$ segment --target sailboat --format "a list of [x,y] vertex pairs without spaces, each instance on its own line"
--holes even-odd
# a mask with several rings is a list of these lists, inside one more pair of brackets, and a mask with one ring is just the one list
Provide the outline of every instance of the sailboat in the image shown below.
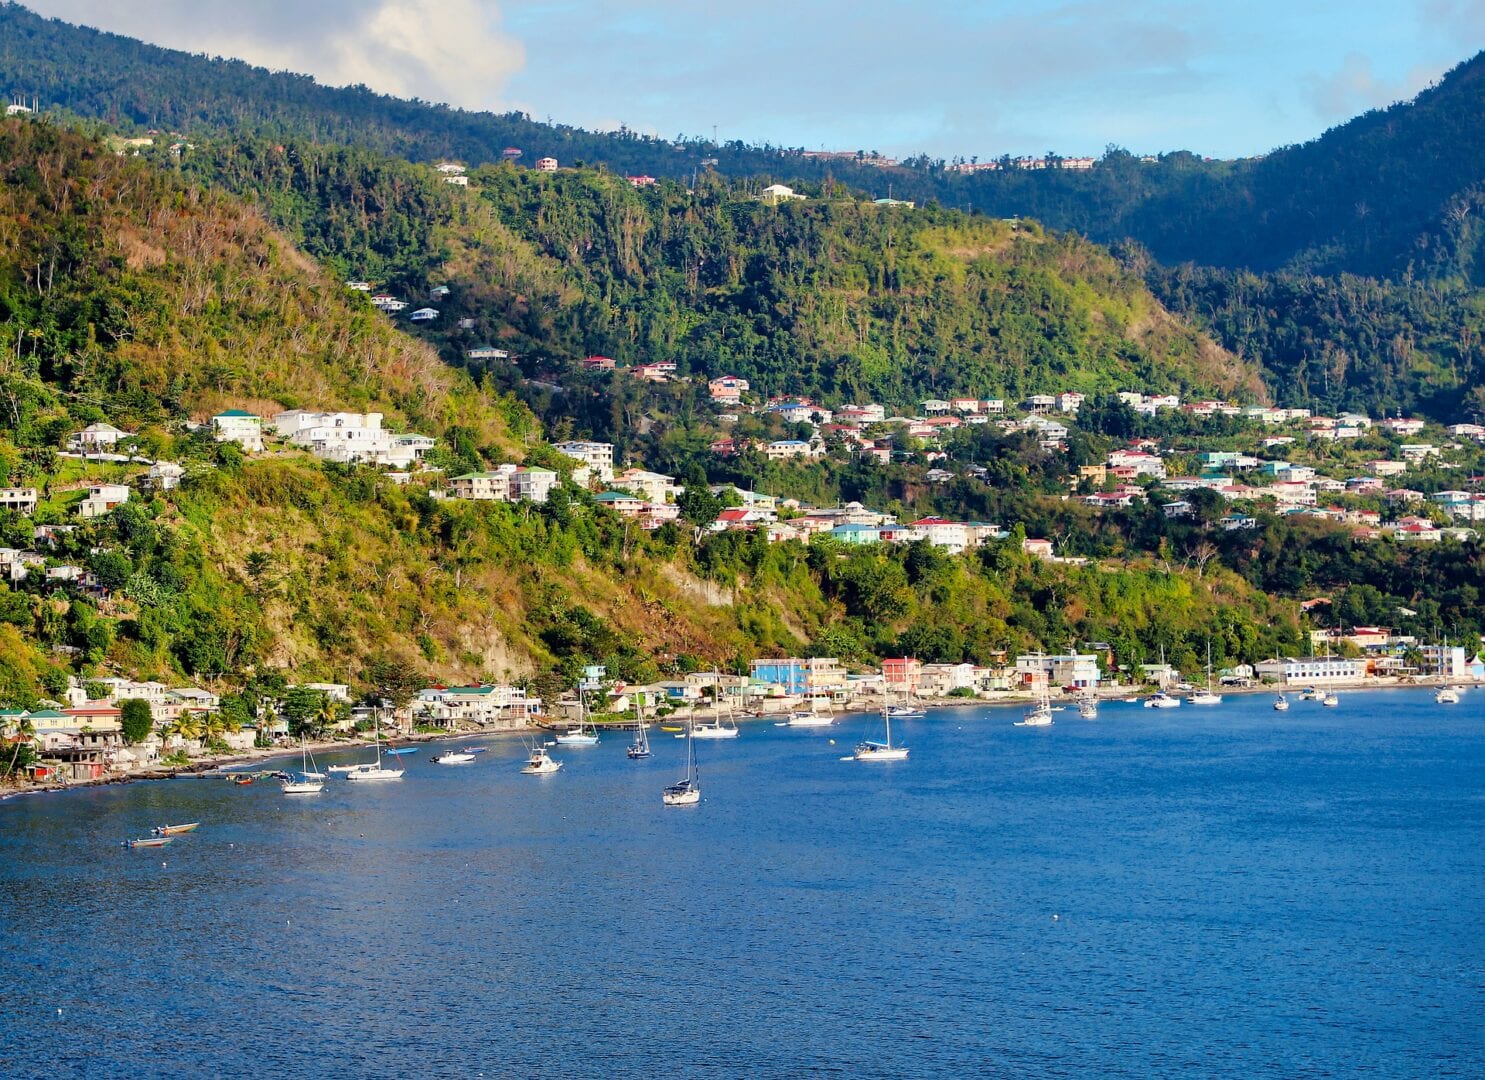
[[721,703],[718,699],[714,704],[713,719],[711,723],[698,726],[692,725],[689,730],[689,737],[696,739],[731,739],[739,737],[740,731],[735,721],[730,718],[730,710],[727,719],[730,723],[730,727],[725,725],[721,713]]
[[1322,707],[1335,707],[1339,705],[1339,698],[1337,694],[1333,692],[1327,692],[1320,699]]
[[591,746],[599,743],[599,737],[595,724],[590,733],[587,728],[585,692],[580,685],[578,692],[580,709],[579,724],[577,730],[571,730],[557,737],[556,742],[561,745],[570,746]]
[[291,795],[318,794],[324,787],[324,775],[312,767],[312,757],[307,748],[307,742],[301,737],[302,767],[298,779],[287,779],[281,782],[282,793]]
[[675,783],[664,788],[662,792],[662,803],[666,806],[681,806],[698,804],[701,796],[699,780],[699,766],[697,761],[694,740],[694,725],[688,724],[687,751],[687,769],[685,777]]
[[1052,709],[1048,692],[1044,689],[1033,707],[1025,712],[1021,721],[1016,722],[1016,726],[1050,726],[1054,723]]
[[638,692],[635,692],[635,713],[637,728],[635,740],[626,750],[629,759],[635,760],[651,757],[651,750],[648,738],[647,729],[640,707]]
[[1276,698],[1272,706],[1275,711],[1284,712],[1290,708],[1290,704],[1286,696],[1281,691]]
[[853,755],[855,761],[899,761],[908,759],[909,748],[898,746],[893,746],[890,723],[893,712],[889,706],[883,710],[883,719],[885,724],[886,736],[885,742],[864,741],[856,746]]
[[926,718],[926,710],[912,700],[912,691],[910,689],[904,692],[903,702],[901,704],[889,706],[887,711],[893,718],[904,719],[919,719]]
[[1210,640],[1207,644],[1207,679],[1205,688],[1195,690],[1189,694],[1186,700],[1188,704],[1197,705],[1217,705],[1222,703],[1222,696],[1212,691],[1212,669]]
[[1456,704],[1460,702],[1460,696],[1457,690],[1451,686],[1446,685],[1439,687],[1434,696],[1435,702],[1439,704]]
[[344,774],[347,781],[379,781],[402,780],[405,769],[384,767],[382,763],[382,754],[379,733],[379,716],[374,715],[376,719],[376,726],[374,730],[374,743],[376,754],[376,763],[366,763],[359,765]]
[[1098,702],[1096,696],[1089,694],[1078,698],[1078,709],[1080,718],[1091,720],[1097,718],[1098,710]]

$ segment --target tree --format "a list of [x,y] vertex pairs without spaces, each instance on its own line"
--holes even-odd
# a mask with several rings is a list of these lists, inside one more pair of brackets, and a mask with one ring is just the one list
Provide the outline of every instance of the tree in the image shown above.
[[123,701],[120,706],[123,735],[126,742],[131,745],[137,744],[146,739],[153,729],[153,717],[149,703],[141,699],[131,698]]
[[414,666],[402,659],[388,655],[384,655],[369,662],[364,670],[364,676],[374,696],[381,700],[389,701],[394,709],[399,711],[405,708],[416,694],[426,683],[426,677]]
[[12,756],[7,767],[7,773],[13,775],[17,769],[27,765],[35,753],[30,741],[35,736],[35,726],[29,715],[23,714],[13,721],[11,737],[13,748]]

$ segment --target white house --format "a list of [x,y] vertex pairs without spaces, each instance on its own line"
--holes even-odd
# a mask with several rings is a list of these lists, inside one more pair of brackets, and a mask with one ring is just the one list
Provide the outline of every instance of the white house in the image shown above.
[[555,449],[567,456],[583,463],[602,481],[611,482],[614,476],[612,444],[588,441],[567,441],[554,445]]
[[1366,661],[1361,659],[1347,659],[1339,657],[1311,657],[1300,658],[1288,657],[1266,659],[1253,666],[1258,677],[1285,685],[1317,685],[1349,682],[1362,679],[1366,674]]
[[802,200],[807,197],[797,193],[791,188],[782,184],[773,184],[764,188],[759,197],[766,203],[773,204],[794,200]]
[[438,310],[430,307],[425,307],[413,311],[409,316],[410,320],[414,322],[430,322],[436,319],[440,314]]
[[466,358],[477,360],[507,360],[511,357],[509,351],[489,346],[480,346],[466,350]]
[[105,422],[97,422],[72,435],[69,440],[69,448],[82,452],[97,451],[113,447],[122,439],[130,437],[131,433],[123,431]]
[[558,167],[558,160],[552,157],[543,157],[538,159],[535,164],[535,169],[538,171],[551,173],[557,171]]
[[149,484],[154,489],[163,491],[175,489],[179,486],[185,470],[177,463],[165,461],[157,461],[151,467],[148,474]]
[[262,418],[245,410],[233,409],[214,415],[211,420],[215,438],[219,442],[234,442],[250,453],[263,451],[262,434]]
[[0,510],[8,510],[17,512],[28,516],[34,513],[38,502],[38,490],[32,486],[22,488],[0,488]]
[[128,501],[130,494],[129,486],[116,484],[103,484],[90,486],[88,497],[79,505],[79,512],[83,518],[99,517]]
[[345,463],[359,462],[405,468],[420,460],[435,441],[429,437],[415,434],[398,435],[382,429],[382,414],[320,413],[291,409],[274,417],[273,424],[279,434],[298,446],[305,447],[321,459]]

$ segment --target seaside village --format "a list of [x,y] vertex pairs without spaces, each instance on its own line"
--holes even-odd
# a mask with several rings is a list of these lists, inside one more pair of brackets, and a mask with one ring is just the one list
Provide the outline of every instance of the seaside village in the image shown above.
[[[1243,450],[1170,447],[1140,438],[1068,476],[1068,497],[1104,510],[1152,500],[1171,518],[1193,513],[1189,493],[1205,488],[1231,505],[1214,526],[1228,531],[1255,527],[1254,507],[1329,519],[1358,537],[1423,543],[1477,538],[1472,524],[1485,519],[1482,477],[1461,475],[1458,486],[1428,492],[1408,486],[1410,474],[1460,469],[1465,451],[1485,441],[1485,427],[1462,423],[1430,433],[1421,419],[1313,416],[1308,410],[1202,401],[1132,391],[1119,395],[1135,413],[1243,417],[1252,445]],[[833,658],[759,659],[747,675],[703,672],[642,687],[592,680],[588,692],[545,704],[519,685],[428,686],[401,710],[383,701],[354,702],[348,684],[302,686],[335,708],[335,727],[349,731],[377,721],[408,736],[418,732],[519,729],[535,724],[567,725],[581,713],[656,716],[677,710],[732,709],[744,713],[884,708],[891,700],[992,700],[1047,693],[1122,693],[1136,687],[1184,688],[1183,674],[1164,664],[1121,666],[1103,643],[1088,643],[1086,652],[1005,656],[994,666],[922,663],[912,658],[888,659],[879,670],[849,670]],[[120,773],[184,764],[193,756],[283,745],[291,733],[281,711],[261,728],[228,729],[213,721],[220,699],[208,689],[103,678],[73,683],[64,700],[33,711],[0,713],[0,728],[34,743],[33,779],[54,782],[98,781]],[[1085,398],[1076,392],[1036,395],[1023,402],[960,397],[923,401],[910,418],[870,402],[831,409],[797,398],[751,401],[747,380],[724,375],[705,381],[721,423],[735,422],[742,412],[773,413],[810,431],[808,436],[751,445],[725,437],[710,447],[720,457],[755,451],[776,462],[846,454],[883,462],[892,460],[904,432],[928,459],[927,483],[983,479],[983,468],[957,465],[942,445],[947,434],[966,424],[1032,432],[1046,450],[1063,448]],[[435,439],[386,429],[381,415],[289,410],[268,418],[232,408],[204,421],[218,441],[235,443],[246,454],[308,453],[327,461],[373,465],[397,483],[422,482],[439,498],[544,503],[563,478],[553,469],[512,464],[446,478],[424,460]],[[1485,659],[1463,646],[1421,643],[1381,626],[1315,632],[1311,657],[1278,657],[1216,673],[1224,687],[1315,687],[1427,679],[1485,681]],[[710,489],[730,503],[705,530],[752,530],[775,542],[826,535],[845,545],[925,542],[954,553],[1009,536],[1003,524],[927,518],[904,522],[857,503],[825,508],[718,484]],[[681,488],[673,477],[631,463],[619,468],[610,443],[569,440],[554,447],[573,461],[570,479],[602,505],[648,530],[678,519]],[[109,514],[139,491],[169,490],[183,481],[183,467],[134,454],[129,432],[99,421],[72,435],[61,457],[128,467],[131,482],[95,483],[66,494],[68,511],[83,519]],[[87,570],[50,557],[51,543],[76,524],[36,524],[32,550],[0,549],[0,569],[14,585],[38,576],[53,588],[106,592]],[[121,704],[131,698],[147,702],[155,731],[130,747],[122,741]],[[1354,467],[1348,457],[1312,453],[1380,433],[1392,451]],[[655,363],[620,369],[608,358],[592,357],[583,366],[650,381],[676,379],[675,364]],[[35,488],[0,489],[0,508],[35,515],[41,497]],[[1048,538],[1025,537],[1023,547],[1031,557],[1069,562]],[[1377,496],[1387,512],[1330,505],[1332,496]],[[1309,450],[1309,464],[1287,459]]]

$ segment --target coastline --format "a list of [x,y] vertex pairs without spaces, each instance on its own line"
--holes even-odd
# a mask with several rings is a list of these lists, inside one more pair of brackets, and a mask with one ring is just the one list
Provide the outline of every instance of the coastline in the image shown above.
[[[231,752],[194,760],[184,765],[156,766],[93,780],[50,782],[20,786],[0,785],[0,803],[23,797],[122,784],[183,778],[201,779],[227,774],[237,766],[256,764],[266,766],[279,759],[292,759],[298,746],[284,746]],[[1020,706],[1037,701],[1038,694],[1029,690],[995,691],[993,697],[944,697],[916,699],[918,704],[931,712],[977,707]],[[1443,685],[1464,688],[1485,686],[1467,678],[1406,682],[1395,679],[1348,680],[1324,683],[1324,689],[1351,692],[1389,690],[1435,691]],[[401,744],[427,744],[499,736],[520,736],[549,729],[538,724],[526,729],[475,730],[433,734],[421,733],[393,740]],[[310,754],[355,750],[373,745],[374,738],[344,737],[307,743]],[[781,701],[776,704],[765,701],[756,713],[734,716],[738,722],[767,721],[789,714],[799,703]],[[1146,687],[1100,687],[1094,694],[1101,701],[1122,701],[1128,698],[1142,699],[1152,692]],[[1303,686],[1214,687],[1223,696],[1295,693]],[[867,715],[880,710],[885,701],[840,709],[838,716]],[[692,706],[669,714],[674,719],[696,718],[711,714],[710,706]],[[1079,695],[1059,690],[1051,699],[1057,702],[1073,702]],[[651,717],[647,722],[659,725],[663,719]]]

